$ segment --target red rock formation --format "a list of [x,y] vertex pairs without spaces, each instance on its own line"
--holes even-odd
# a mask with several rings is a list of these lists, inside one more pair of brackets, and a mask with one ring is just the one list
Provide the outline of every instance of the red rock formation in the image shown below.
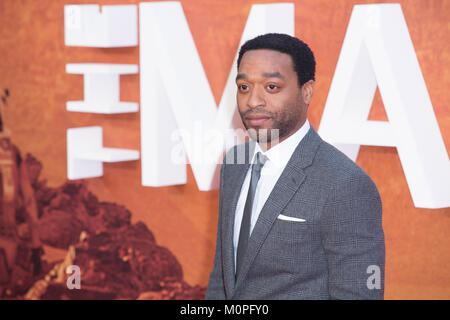
[[56,248],[67,249],[70,245],[75,247],[75,259],[73,263],[79,266],[81,271],[81,289],[68,290],[64,283],[54,281],[52,273],[46,274],[55,266],[45,263],[41,274],[33,277],[23,266],[14,266],[10,283],[5,286],[0,284],[0,297],[9,298],[23,298],[27,290],[38,280],[45,281],[44,289],[37,290],[38,294],[30,295],[35,298],[50,299],[133,299],[137,298],[144,299],[204,299],[205,289],[198,286],[193,287],[184,282],[182,268],[175,256],[166,248],[158,245],[152,233],[142,221],[131,225],[131,212],[121,205],[107,202],[100,202],[96,196],[88,190],[87,183],[83,181],[69,181],[57,188],[48,187],[45,180],[39,180],[42,164],[28,153],[25,159],[28,169],[28,178],[33,190],[39,219],[38,224],[40,240],[43,244]]

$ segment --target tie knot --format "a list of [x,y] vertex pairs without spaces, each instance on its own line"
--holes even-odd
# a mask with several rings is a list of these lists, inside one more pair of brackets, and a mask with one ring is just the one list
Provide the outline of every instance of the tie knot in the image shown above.
[[264,166],[265,162],[268,160],[267,156],[266,156],[260,152],[257,152],[256,157],[256,165],[258,165],[260,167]]

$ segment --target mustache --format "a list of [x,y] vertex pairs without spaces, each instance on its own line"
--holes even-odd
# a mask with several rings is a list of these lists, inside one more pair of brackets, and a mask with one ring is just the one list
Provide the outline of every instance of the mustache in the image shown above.
[[273,118],[275,114],[264,109],[250,109],[248,110],[241,115],[244,117],[245,117],[249,115],[256,114],[263,114],[268,116],[272,118]]

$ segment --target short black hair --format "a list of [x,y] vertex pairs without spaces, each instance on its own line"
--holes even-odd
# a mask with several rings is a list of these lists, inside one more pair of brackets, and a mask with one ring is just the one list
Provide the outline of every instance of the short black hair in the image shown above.
[[294,66],[294,71],[297,73],[299,86],[301,86],[309,80],[315,80],[315,68],[316,64],[313,52],[306,43],[299,39],[286,34],[274,33],[269,33],[267,34],[261,35],[249,40],[242,45],[239,52],[237,63],[237,67],[239,68],[241,60],[245,52],[250,50],[265,49],[273,50],[288,54],[291,56]]

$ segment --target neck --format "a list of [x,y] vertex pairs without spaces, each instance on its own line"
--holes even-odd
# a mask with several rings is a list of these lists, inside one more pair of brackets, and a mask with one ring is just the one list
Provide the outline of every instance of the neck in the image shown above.
[[263,142],[259,142],[258,140],[259,147],[260,145],[261,150],[265,152],[269,150],[274,146],[282,142],[288,138],[296,132],[303,126],[306,121],[306,118],[303,119],[303,120],[299,122],[295,128],[293,129],[287,134],[272,143],[272,141]]

